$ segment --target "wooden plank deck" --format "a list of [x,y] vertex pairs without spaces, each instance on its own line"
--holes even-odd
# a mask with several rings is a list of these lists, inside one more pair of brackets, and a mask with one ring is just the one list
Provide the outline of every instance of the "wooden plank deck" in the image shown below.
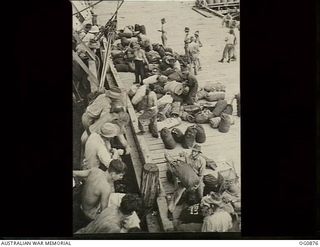
[[[153,43],[161,43],[159,32],[156,30],[160,28],[160,19],[165,17],[167,21],[166,28],[168,39],[168,47],[179,53],[183,54],[184,27],[188,26],[192,33],[198,29],[200,32],[200,36],[203,46],[200,50],[200,57],[202,69],[197,76],[200,88],[204,86],[207,82],[221,82],[226,85],[226,99],[230,100],[234,95],[240,91],[240,79],[239,50],[236,46],[237,61],[230,63],[220,63],[217,61],[221,58],[224,45],[224,38],[228,30],[221,27],[221,19],[214,15],[211,19],[200,15],[196,12],[192,10],[193,2],[165,2],[167,3],[152,1],[154,2],[126,2],[118,13],[118,22],[119,28],[137,23],[146,25],[147,34]],[[143,135],[137,135],[137,118],[130,102],[128,108],[131,119],[131,125],[132,133],[139,150],[139,154],[142,164],[146,161],[150,161],[155,163],[159,166],[161,186],[162,190],[165,194],[160,194],[158,200],[159,213],[162,230],[167,231],[172,231],[174,227],[173,222],[168,220],[167,215],[167,207],[166,194],[172,193],[173,189],[172,185],[166,180],[166,163],[163,154],[165,149],[161,139],[153,138],[148,132]],[[235,124],[231,126],[229,133],[220,133],[217,129],[213,129],[207,124],[203,125],[207,134],[207,141],[202,145],[203,153],[208,157],[213,159],[219,163],[223,169],[223,160],[233,160],[238,175],[240,175],[240,119],[235,116]],[[120,73],[113,71],[120,87],[127,90],[132,84],[135,78],[133,73]],[[105,23],[109,17],[106,9],[112,9],[114,4],[108,1],[104,1],[95,11],[98,16],[98,23]],[[168,150],[174,157],[184,149],[179,145],[173,150]],[[139,4],[143,14],[137,16],[132,10],[132,8],[138,8]],[[184,131],[190,124],[183,121],[179,128]],[[237,37],[240,33],[235,29]],[[141,174],[141,168],[136,171]],[[238,43],[240,46],[240,40],[238,37]]]

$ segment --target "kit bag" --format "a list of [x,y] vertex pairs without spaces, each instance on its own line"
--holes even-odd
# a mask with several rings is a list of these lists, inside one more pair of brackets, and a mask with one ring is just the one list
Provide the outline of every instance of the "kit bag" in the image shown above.
[[225,98],[225,93],[223,92],[209,92],[205,95],[205,99],[210,102],[212,102],[220,100],[224,100]]
[[137,105],[141,100],[142,102],[142,100],[146,94],[146,85],[143,85],[139,87],[136,92],[134,96],[131,101],[132,101],[133,106],[134,105]]
[[205,191],[207,192],[211,192],[211,191],[215,192],[219,192],[221,186],[224,180],[223,176],[218,172],[218,177],[216,177],[211,174],[205,175],[203,178],[203,182],[205,186]]
[[186,130],[184,135],[184,139],[182,143],[183,148],[187,149],[192,148],[195,142],[196,135],[197,133],[197,128],[196,130],[195,126],[189,126]]
[[113,59],[120,58],[124,58],[124,54],[125,55],[121,50],[113,50],[112,49],[111,54],[113,58]]
[[195,140],[197,143],[204,143],[206,140],[206,134],[204,129],[203,126],[202,126],[198,124],[196,124],[195,127],[197,131],[196,135]]
[[141,31],[139,32],[145,35],[146,35],[146,30],[145,25],[140,25],[139,31]]
[[227,105],[227,101],[225,100],[220,100],[216,103],[215,107],[212,112],[213,113],[213,117],[219,117],[226,107]]
[[233,106],[230,104],[228,104],[224,110],[223,113],[227,114],[232,115],[233,111]]
[[205,110],[201,112],[200,112],[195,115],[195,122],[201,124],[208,123],[210,118],[214,117],[213,116],[213,115],[209,110]]
[[116,64],[115,67],[118,73],[119,72],[129,72],[130,70],[129,66],[126,64]]
[[168,76],[168,80],[175,81],[181,81],[182,80],[180,74],[178,72],[174,72],[172,73]]
[[173,128],[171,131],[171,133],[174,139],[177,143],[182,143],[184,139],[184,135],[182,131],[181,130],[177,128]]
[[166,127],[165,127],[161,129],[160,134],[162,140],[166,149],[174,149],[176,147],[176,143],[172,135],[170,130]]
[[216,117],[209,119],[210,126],[213,128],[218,128],[219,125],[221,120],[221,117]]
[[207,91],[206,93],[206,91],[202,89],[198,91],[196,95],[196,96],[198,100],[205,99],[208,93]]
[[220,92],[218,91],[222,92],[225,92],[226,90],[226,89],[225,85],[219,82],[215,83],[211,82],[209,82],[205,85],[204,89],[208,92],[213,92],[215,91]]
[[178,117],[180,116],[181,106],[181,102],[173,102],[171,105],[172,107],[170,115],[170,117]]
[[157,138],[159,137],[159,135],[158,131],[156,118],[153,118],[150,122],[148,128],[149,126],[149,132],[151,133],[152,137]]
[[219,132],[226,133],[229,131],[231,124],[231,119],[230,115],[222,113],[221,116],[221,121],[218,128]]
[[113,59],[113,61],[115,65],[120,64],[126,64],[126,60],[125,62],[124,58],[115,58],[117,59]]
[[176,160],[178,161],[171,162],[169,163],[170,169],[175,176],[178,177],[178,178],[184,187],[188,190],[190,190],[196,186],[199,185],[200,181],[199,177],[198,176],[191,166],[185,162],[180,160]]
[[166,104],[171,104],[173,101],[173,99],[171,95],[169,94],[171,93],[168,93],[166,94],[157,101],[157,103],[158,107],[159,107]]

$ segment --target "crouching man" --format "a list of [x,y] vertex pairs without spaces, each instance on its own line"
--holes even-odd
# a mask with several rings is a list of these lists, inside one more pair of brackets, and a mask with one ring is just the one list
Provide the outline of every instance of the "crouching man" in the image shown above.
[[125,163],[120,160],[116,159],[111,161],[108,170],[104,171],[98,168],[93,168],[86,170],[78,171],[73,171],[73,176],[76,177],[85,178],[84,186],[83,187],[81,197],[81,208],[83,212],[88,219],[88,221],[95,219],[98,214],[104,209],[108,206],[109,197],[111,193],[114,193],[114,182],[122,179],[125,174],[127,168]]
[[[169,213],[168,215],[169,219],[172,218],[172,214],[182,195],[187,189],[190,190],[197,191],[200,200],[203,196],[203,190],[204,186],[203,181],[204,172],[206,167],[206,160],[200,156],[201,152],[201,146],[196,143],[192,149],[191,154],[188,154],[184,152],[180,153],[179,161],[185,162],[188,166],[184,166],[179,169],[174,167],[175,160],[166,152],[165,157],[169,164],[173,164],[173,166],[169,165],[168,168],[174,178],[175,190],[173,197],[168,206]],[[186,183],[188,182],[195,186],[187,188]],[[187,169],[191,166],[191,170]],[[196,177],[193,180],[192,177]],[[197,183],[193,182],[196,181]]]

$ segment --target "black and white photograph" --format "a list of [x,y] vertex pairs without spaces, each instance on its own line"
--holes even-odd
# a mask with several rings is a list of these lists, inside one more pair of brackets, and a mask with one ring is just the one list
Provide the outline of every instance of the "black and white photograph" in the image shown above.
[[115,0],[111,1],[71,1],[73,26],[72,39],[73,77],[73,165],[73,200],[73,234],[77,236],[116,233],[169,233],[182,232],[191,233],[208,232],[216,233],[241,232],[241,162],[240,129],[241,125],[240,84],[240,0],[225,0],[151,1]]

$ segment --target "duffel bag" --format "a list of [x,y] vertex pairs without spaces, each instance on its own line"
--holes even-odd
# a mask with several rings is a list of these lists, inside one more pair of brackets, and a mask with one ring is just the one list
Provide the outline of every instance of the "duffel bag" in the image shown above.
[[183,121],[187,121],[187,116],[190,114],[184,111],[182,111],[180,116]]
[[163,121],[161,121],[157,123],[158,129],[159,130],[161,130],[166,127],[169,128],[171,128],[177,126],[181,124],[181,119],[180,117],[178,118],[167,118]]
[[193,115],[189,114],[186,116],[187,121],[191,123],[194,123],[195,121],[195,117]]
[[221,121],[218,128],[219,132],[226,133],[229,131],[231,123],[231,119],[230,115],[222,113],[221,116]]
[[111,53],[111,55],[114,59],[119,58],[123,58],[125,54],[120,50],[112,50]]
[[151,133],[152,137],[157,138],[159,137],[158,129],[157,127],[157,123],[156,119],[152,119],[154,120],[151,120],[148,127],[149,127],[149,132]]
[[141,31],[139,32],[145,35],[146,35],[146,30],[145,25],[140,25],[139,31]]
[[186,130],[184,135],[184,139],[182,143],[183,148],[187,149],[192,148],[195,142],[195,139],[197,132],[196,128],[193,126],[189,126]]
[[201,124],[208,123],[210,118],[214,117],[213,116],[213,115],[210,110],[203,110],[203,111],[196,114],[195,115],[195,122]]
[[198,91],[196,95],[198,101],[199,100],[204,99],[208,96],[206,95],[209,93],[204,90],[202,89]]
[[168,52],[172,54],[173,54],[173,49],[168,47],[164,48],[166,52]]
[[162,105],[169,104],[167,103],[171,104],[173,101],[173,99],[170,94],[165,94],[164,96],[160,98],[157,102],[158,107],[160,107]]
[[182,83],[175,81],[169,81],[165,84],[164,88],[165,92],[169,92],[173,93],[177,95],[181,95],[183,92],[184,88]]
[[223,92],[209,92],[205,95],[205,99],[210,102],[221,100],[224,100],[225,98],[225,93]]
[[213,113],[213,117],[219,117],[226,107],[227,105],[227,101],[225,100],[220,100],[216,103],[215,107],[212,112]]
[[[154,86],[154,90],[153,91],[157,94],[162,94],[162,97],[165,93],[164,89],[161,85],[155,84]],[[160,98],[159,96],[158,100]]]
[[173,68],[166,68],[165,70],[161,72],[163,75],[168,76],[171,74],[173,74],[175,72]]
[[160,134],[162,140],[166,149],[174,149],[176,147],[176,143],[172,135],[170,130],[166,127],[165,127],[161,129]]
[[117,59],[113,59],[114,66],[115,65],[120,64],[124,64],[127,62],[123,59],[125,58],[115,58]]
[[130,43],[130,42],[126,37],[122,37],[121,40],[121,45],[124,47],[128,46]]
[[130,68],[129,68],[128,64],[116,64],[115,67],[118,73],[119,72],[129,72]]
[[180,160],[176,160],[178,161],[170,162],[169,164],[170,168],[175,176],[178,177],[178,178],[184,187],[188,190],[194,189],[195,187],[199,185],[200,181],[200,180],[196,173],[190,165],[185,162],[184,162]]
[[209,119],[210,126],[213,128],[218,128],[219,125],[221,120],[221,117],[216,117]]
[[210,82],[206,84],[204,88],[207,92],[220,91],[225,92],[226,90],[226,89],[225,85],[219,82],[215,83]]
[[170,105],[172,105],[171,114],[170,112],[170,117],[178,117],[180,116],[181,102],[174,102]]
[[185,106],[184,107],[184,111],[190,114],[194,114],[201,111],[201,108],[199,106],[193,105],[187,105]]
[[183,133],[180,129],[176,128],[173,128],[171,131],[171,133],[174,139],[177,143],[182,143],[184,138],[184,134]]
[[146,85],[144,85],[140,86],[137,90],[136,93],[132,99],[131,101],[133,105],[137,105],[141,100],[142,102],[142,100],[146,93]]
[[162,45],[158,45],[156,50],[154,51],[157,51],[159,54],[162,59],[166,54],[165,53],[164,47]]
[[128,92],[128,96],[131,98],[135,95],[138,89],[138,87],[135,83],[135,85],[132,85],[129,90]]
[[149,77],[148,77],[143,80],[143,84],[147,85],[156,83],[158,79],[158,75],[153,75]]
[[219,192],[221,186],[224,180],[223,176],[218,172],[218,177],[216,177],[211,174],[205,175],[203,178],[203,182],[205,186],[205,191],[210,193],[211,191],[215,192]]
[[197,131],[196,134],[195,141],[198,143],[204,143],[206,140],[206,134],[204,129],[203,126],[202,126],[198,124],[196,124],[195,127]]
[[178,72],[174,72],[172,73],[168,76],[169,81],[170,80],[177,81],[182,81],[182,79],[179,73]]
[[228,104],[224,110],[223,113],[227,114],[232,115],[233,111],[233,107],[232,104]]
[[140,25],[139,24],[135,24],[134,26],[134,30],[137,32],[140,31]]

